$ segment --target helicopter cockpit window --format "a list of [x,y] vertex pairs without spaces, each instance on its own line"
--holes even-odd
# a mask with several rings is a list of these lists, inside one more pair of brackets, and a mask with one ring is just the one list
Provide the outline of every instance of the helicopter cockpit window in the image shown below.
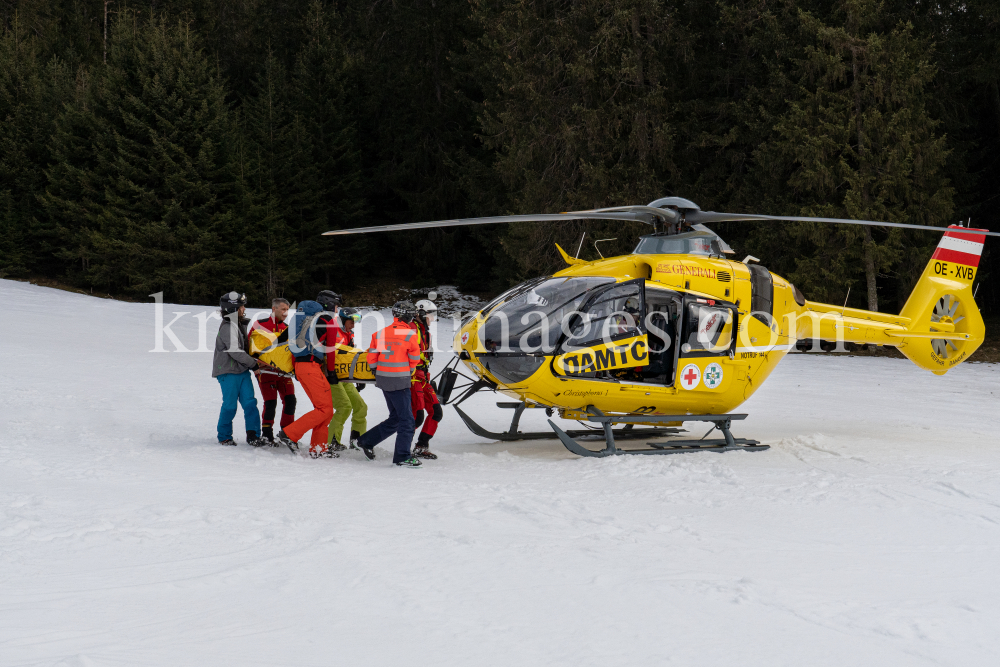
[[[520,294],[528,291],[549,279],[546,277],[540,277],[518,284],[495,298],[478,312],[489,314],[494,307],[511,299]],[[477,313],[472,312],[470,316],[463,321],[463,325]]]
[[727,353],[732,345],[734,333],[734,321],[732,309],[699,303],[688,303],[684,326],[683,344],[680,351],[685,354],[701,352],[715,354]]
[[489,316],[481,331],[483,344],[488,352],[507,353],[552,353],[562,334],[562,324],[566,316],[578,311],[593,289],[614,282],[612,277],[576,277],[572,278],[550,278],[540,281],[534,281],[527,288],[515,289],[508,292],[508,300],[494,310]]
[[569,346],[577,346],[604,340],[612,340],[638,334],[641,321],[641,303],[640,284],[626,284],[605,291],[586,307],[586,311],[580,314],[574,321],[564,345]]
[[710,256],[723,256],[723,249],[716,238],[707,234],[699,236],[652,236],[642,237],[634,252],[638,254],[690,254]]

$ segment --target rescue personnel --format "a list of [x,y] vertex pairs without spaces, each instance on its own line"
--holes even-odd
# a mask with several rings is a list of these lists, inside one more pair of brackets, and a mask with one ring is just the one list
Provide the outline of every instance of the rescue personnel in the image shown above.
[[[294,384],[291,378],[258,369],[255,373],[264,404],[262,419],[262,440],[272,446],[276,446],[274,439],[273,428],[278,396],[283,404],[279,427],[284,428],[294,421],[296,402],[294,391]],[[274,342],[278,344],[287,341],[287,324],[285,324],[289,308],[289,300],[279,297],[272,300],[271,317],[255,322],[251,328],[253,330],[259,329],[277,336]]]
[[340,455],[327,446],[328,425],[333,415],[333,411],[327,367],[327,352],[334,349],[336,328],[333,323],[333,315],[325,310],[323,305],[316,301],[307,300],[300,303],[295,317],[293,330],[289,334],[289,349],[293,355],[295,376],[312,403],[314,409],[280,430],[276,438],[294,452],[299,450],[299,440],[311,429],[309,455],[313,458],[335,458]]
[[341,295],[331,290],[321,290],[315,300],[322,305],[329,313],[336,314],[344,303]]
[[233,423],[237,410],[237,401],[243,409],[247,442],[253,446],[260,446],[260,419],[250,371],[257,368],[258,363],[248,352],[247,330],[249,319],[245,318],[246,296],[234,291],[220,297],[220,307],[222,318],[216,340],[213,361],[212,375],[219,382],[222,392],[222,404],[217,425],[217,437],[220,444],[234,446],[233,433]]
[[369,459],[375,460],[374,447],[394,433],[396,437],[393,461],[397,466],[418,467],[422,464],[410,452],[414,430],[414,421],[411,406],[411,380],[413,371],[420,361],[420,351],[417,341],[417,332],[410,326],[416,313],[413,304],[408,301],[399,301],[392,307],[393,323],[373,334],[367,356],[367,362],[375,374],[376,386],[382,390],[389,410],[389,417],[358,438],[358,445]]
[[436,432],[439,423],[443,415],[443,411],[436,394],[435,388],[430,381],[430,367],[433,357],[432,343],[430,333],[430,325],[436,316],[437,306],[430,300],[424,299],[415,303],[416,313],[412,324],[418,335],[418,342],[421,352],[420,362],[414,372],[411,387],[411,401],[416,427],[423,425],[414,450],[414,457],[426,459],[437,459],[437,455],[429,451],[429,442]]
[[[346,420],[351,416],[351,425],[350,442],[353,449],[358,449],[357,442],[360,437],[367,429],[367,405],[358,392],[366,385],[350,382],[338,377],[335,371],[335,365],[331,363],[330,386],[334,416],[330,423],[327,441],[336,452],[345,449],[340,441]],[[353,328],[361,318],[360,313],[352,308],[342,307],[334,317],[336,344],[354,348]],[[329,350],[328,354],[335,355],[335,351]]]

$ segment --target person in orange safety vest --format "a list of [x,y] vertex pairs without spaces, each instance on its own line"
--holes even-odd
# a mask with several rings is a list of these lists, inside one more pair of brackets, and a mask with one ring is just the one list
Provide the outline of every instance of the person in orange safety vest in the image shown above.
[[370,429],[359,438],[357,444],[369,459],[374,459],[374,447],[394,433],[396,434],[393,462],[400,467],[419,467],[422,463],[411,454],[411,446],[415,428],[411,404],[411,389],[412,375],[420,360],[420,349],[418,343],[418,334],[410,326],[416,311],[413,304],[407,301],[396,302],[392,309],[393,323],[373,334],[367,356],[367,363],[373,369],[377,387],[382,390],[389,410],[389,415],[387,419]]

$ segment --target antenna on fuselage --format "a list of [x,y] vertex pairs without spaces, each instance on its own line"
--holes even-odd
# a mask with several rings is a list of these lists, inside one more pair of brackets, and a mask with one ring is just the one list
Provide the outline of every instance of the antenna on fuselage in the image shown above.
[[606,259],[605,258],[599,249],[597,244],[601,242],[618,240],[616,236],[615,238],[611,238],[595,240],[594,243],[595,248],[602,259]]

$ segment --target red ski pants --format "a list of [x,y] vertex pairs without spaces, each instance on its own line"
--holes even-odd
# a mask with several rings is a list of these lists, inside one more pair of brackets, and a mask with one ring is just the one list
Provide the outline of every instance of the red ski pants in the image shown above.
[[283,429],[294,421],[295,406],[294,385],[291,379],[269,373],[259,373],[257,379],[264,406],[262,418],[262,426],[268,428],[273,427],[277,404],[277,399],[281,397],[282,409],[280,427]]
[[325,450],[327,440],[329,423],[333,415],[332,399],[328,380],[321,366],[314,362],[295,362],[295,376],[299,382],[312,403],[314,409],[293,422],[283,429],[286,435],[294,441],[299,442],[308,430],[312,430],[311,445],[322,445],[319,449]]
[[421,432],[431,436],[435,434],[442,415],[442,410],[433,387],[430,383],[426,371],[415,370],[411,387],[411,408],[418,425],[420,421],[418,414],[425,410],[427,417],[423,422]]

